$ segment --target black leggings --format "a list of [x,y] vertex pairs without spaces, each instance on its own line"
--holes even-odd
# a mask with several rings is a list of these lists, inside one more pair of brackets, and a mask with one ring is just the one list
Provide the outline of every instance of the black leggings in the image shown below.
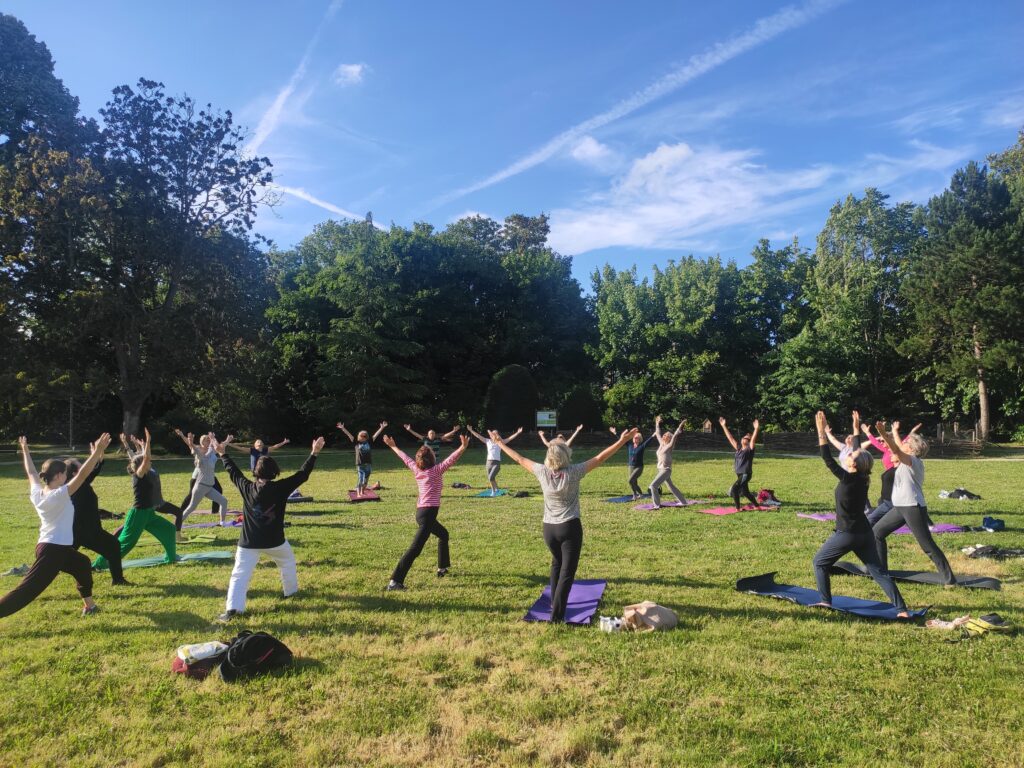
[[846,553],[853,552],[865,565],[869,574],[882,589],[892,604],[900,611],[906,610],[906,605],[894,581],[881,564],[876,546],[871,533],[867,531],[860,533],[836,531],[825,541],[813,558],[817,587],[823,602],[831,604],[830,568]]
[[87,549],[106,558],[108,563],[113,584],[124,581],[120,548],[120,543],[117,537],[100,528],[80,534],[76,537],[75,546]]
[[929,518],[926,506],[895,506],[884,515],[873,527],[873,531],[881,565],[888,572],[888,555],[886,538],[905,523],[910,529],[922,550],[931,559],[944,583],[949,584],[957,582],[945,555],[935,542],[929,529]]
[[86,556],[76,550],[73,546],[42,543],[37,545],[35,550],[36,560],[19,584],[0,599],[0,618],[13,614],[25,607],[43,592],[61,572],[70,574],[75,580],[79,594],[83,599],[91,597],[93,582],[90,561]]
[[748,484],[752,476],[749,472],[742,474],[737,474],[737,479],[730,489],[730,495],[734,501],[734,505],[739,509],[741,496],[747,498],[756,507],[758,502],[749,489]]
[[437,521],[439,507],[426,507],[416,509],[416,521],[419,526],[407,551],[403,554],[391,576],[392,580],[399,583],[404,583],[404,579],[416,558],[420,555],[431,534],[435,535],[438,539],[438,569],[450,567],[449,548],[449,534],[446,528]]
[[[175,518],[175,527],[178,532],[182,529],[182,513],[189,505],[196,481],[193,476],[190,480],[189,489],[181,504],[178,508],[166,502],[162,505],[156,508],[158,512],[165,514],[174,514]],[[215,476],[213,486],[214,490],[222,493],[223,489],[217,478]],[[212,512],[219,515],[220,511],[220,505],[212,501]]]
[[557,524],[543,523],[543,534],[545,542],[552,554],[550,578],[551,603],[552,609],[551,622],[560,622],[564,620],[569,594],[579,562],[583,540],[583,531],[581,521],[578,517],[564,523]]
[[638,483],[638,481],[643,471],[644,467],[642,466],[630,466],[628,482],[634,496],[642,496],[644,495],[642,490]]

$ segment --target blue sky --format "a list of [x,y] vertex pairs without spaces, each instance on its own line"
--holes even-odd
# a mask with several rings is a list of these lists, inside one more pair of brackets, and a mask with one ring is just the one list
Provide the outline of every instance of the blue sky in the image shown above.
[[258,230],[289,248],[325,219],[372,210],[376,221],[407,226],[422,220],[441,228],[465,214],[550,213],[554,248],[573,257],[576,275],[586,287],[597,265],[650,267],[687,254],[733,258],[743,264],[760,236],[782,246],[795,236],[811,247],[833,201],[874,185],[898,200],[922,202],[945,186],[955,168],[1012,144],[1024,122],[1024,4],[1016,0],[984,3],[798,2],[553,3],[521,0],[515,4],[361,0],[142,3],[5,0],[0,8],[19,17],[51,49],[59,75],[91,116],[96,114],[114,86],[143,76],[164,82],[168,89],[229,110],[250,130],[252,149],[273,159],[282,203],[260,215]]

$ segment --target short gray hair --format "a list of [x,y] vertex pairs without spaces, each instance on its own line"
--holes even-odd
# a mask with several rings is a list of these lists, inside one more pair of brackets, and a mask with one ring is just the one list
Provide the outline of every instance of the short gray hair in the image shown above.
[[911,433],[905,437],[903,441],[906,448],[906,452],[912,455],[922,459],[928,454],[930,446],[927,440],[918,433]]

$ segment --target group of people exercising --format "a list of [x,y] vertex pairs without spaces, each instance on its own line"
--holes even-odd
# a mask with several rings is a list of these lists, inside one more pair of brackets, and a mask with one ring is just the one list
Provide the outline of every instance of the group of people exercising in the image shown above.
[[[273,446],[258,440],[249,447],[236,446],[232,435],[220,440],[212,432],[200,437],[175,431],[192,453],[195,466],[187,499],[180,509],[162,500],[159,475],[152,465],[151,439],[147,429],[144,440],[121,435],[133,487],[134,502],[115,538],[101,527],[98,500],[91,486],[112,438],[104,433],[92,445],[88,459],[48,459],[37,472],[24,436],[19,442],[32,500],[41,522],[35,562],[20,584],[0,600],[0,618],[21,609],[42,592],[61,571],[74,577],[87,615],[99,610],[92,596],[92,569],[109,568],[114,585],[126,585],[121,561],[147,530],[163,544],[166,562],[174,562],[182,525],[204,498],[212,500],[224,526],[227,504],[215,475],[216,462],[221,459],[243,500],[240,536],[221,622],[243,613],[249,581],[262,553],[278,564],[286,598],[298,590],[295,556],[283,532],[287,499],[310,476],[325,440],[317,438],[300,470],[283,479],[271,452],[288,444],[287,439]],[[463,455],[473,436],[485,445],[487,478],[492,496],[498,492],[497,479],[503,453],[535,477],[543,494],[543,536],[552,556],[550,583],[553,622],[562,621],[582,549],[583,533],[580,510],[580,485],[582,478],[627,445],[628,484],[635,500],[643,495],[638,481],[644,467],[644,450],[654,441],[658,468],[649,485],[653,506],[661,507],[661,488],[665,485],[681,505],[688,502],[672,481],[672,456],[684,424],[671,431],[663,430],[660,415],[646,439],[638,428],[611,430],[616,440],[593,457],[580,463],[572,463],[572,443],[582,427],[570,436],[538,434],[547,451],[542,463],[526,458],[509,447],[523,429],[504,437],[494,429],[482,434],[469,427],[465,436],[458,425],[443,435],[432,429],[421,435],[406,424],[404,428],[422,444],[411,458],[384,432],[389,424],[383,420],[373,435],[362,429],[354,435],[340,422],[336,425],[354,445],[358,495],[366,493],[372,468],[372,445],[379,437],[413,473],[418,489],[415,536],[396,566],[386,587],[387,591],[405,590],[404,578],[431,536],[438,539],[437,577],[445,576],[450,568],[449,533],[438,520],[444,475]],[[841,443],[831,433],[822,411],[816,417],[821,457],[836,478],[836,528],[812,559],[822,606],[831,604],[829,568],[849,551],[857,554],[894,606],[905,613],[906,606],[887,569],[886,537],[906,523],[947,584],[956,584],[949,564],[931,536],[922,488],[928,443],[914,430],[902,439],[897,421],[890,430],[878,421],[876,438],[854,412],[854,432]],[[735,481],[729,492],[738,511],[742,499],[758,504],[749,487],[760,424],[755,418],[752,431],[736,440],[723,417],[719,423],[734,452]],[[867,449],[873,446],[881,450],[884,467],[881,502],[872,508],[867,501],[873,460]],[[227,453],[232,449],[250,452],[250,480]],[[459,444],[447,459],[441,460],[442,446],[458,437]],[[93,549],[99,556],[92,564],[77,548]],[[175,515],[174,525],[158,515],[158,511]],[[831,456],[830,442],[840,449],[838,461]]]

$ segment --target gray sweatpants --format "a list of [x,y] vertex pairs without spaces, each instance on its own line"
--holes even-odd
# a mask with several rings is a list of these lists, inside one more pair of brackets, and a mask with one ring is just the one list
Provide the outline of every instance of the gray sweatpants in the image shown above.
[[681,505],[685,504],[686,500],[679,490],[673,483],[671,479],[672,469],[670,468],[665,469],[659,468],[657,473],[651,481],[649,488],[650,488],[652,499],[652,503],[656,506],[660,505],[661,501],[661,497],[659,490],[662,484],[666,485]]

